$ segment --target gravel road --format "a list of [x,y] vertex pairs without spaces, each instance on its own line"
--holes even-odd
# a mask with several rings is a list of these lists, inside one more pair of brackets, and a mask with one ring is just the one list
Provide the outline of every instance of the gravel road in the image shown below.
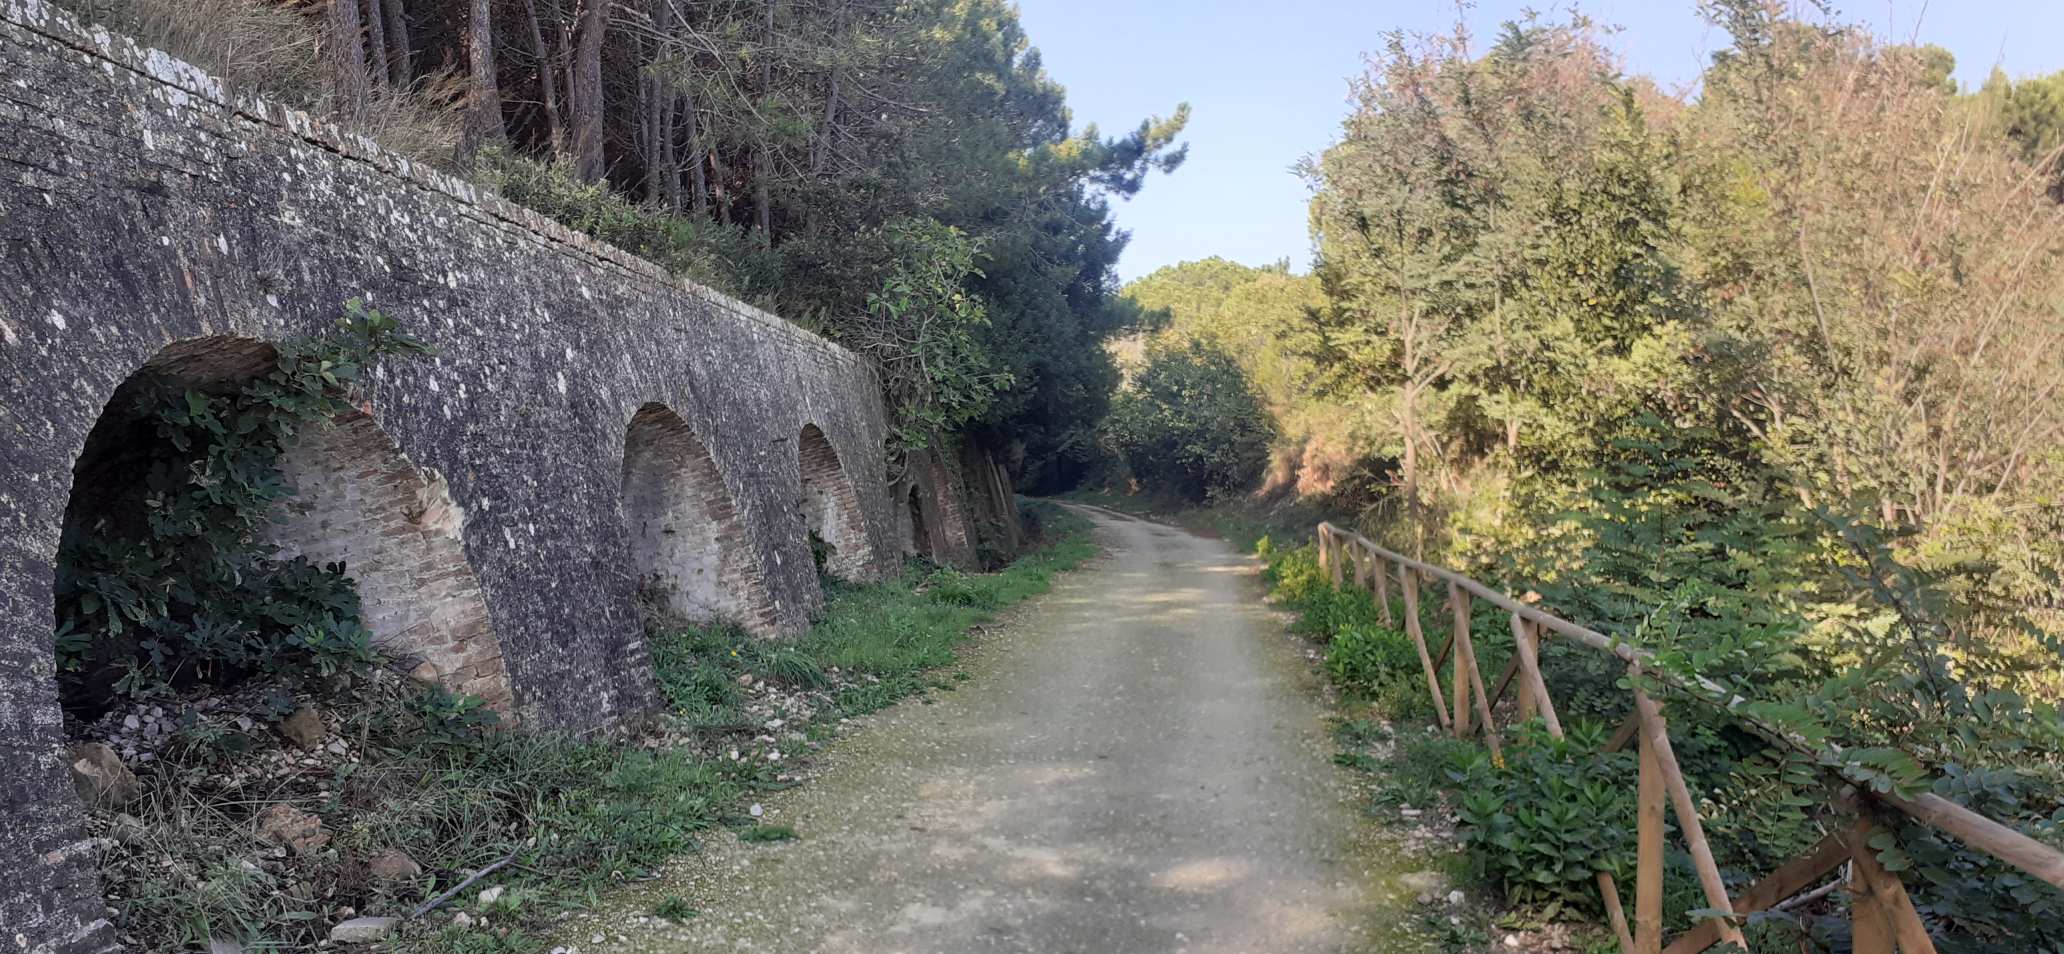
[[[1408,930],[1411,900],[1395,873],[1409,866],[1355,810],[1351,779],[1328,761],[1332,751],[1312,664],[1260,598],[1254,566],[1224,543],[1102,510],[1084,508],[1106,553],[981,636],[966,653],[967,679],[952,690],[890,708],[829,747],[812,782],[766,801],[767,822],[793,825],[800,841],[745,846],[728,837],[627,897],[614,912],[570,926],[566,943],[583,953],[728,951],[872,954],[1419,951]],[[667,894],[682,895],[704,913],[680,926],[642,916]]]

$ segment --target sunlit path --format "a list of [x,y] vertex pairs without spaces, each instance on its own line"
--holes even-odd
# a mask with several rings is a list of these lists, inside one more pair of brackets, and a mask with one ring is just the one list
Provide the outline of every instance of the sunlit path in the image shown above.
[[[1306,662],[1260,602],[1250,564],[1224,544],[1163,526],[1094,511],[1106,556],[981,639],[956,690],[894,708],[832,750],[821,779],[767,803],[768,821],[795,826],[801,840],[769,847],[724,846],[683,866],[611,917],[574,927],[567,940],[586,949],[599,932],[606,950],[886,952],[1305,952],[1413,950],[1401,937],[1406,916],[1382,880],[1395,859],[1355,815],[1346,779],[1327,762],[1331,749]],[[704,913],[680,927],[638,917],[666,894],[680,894]]]

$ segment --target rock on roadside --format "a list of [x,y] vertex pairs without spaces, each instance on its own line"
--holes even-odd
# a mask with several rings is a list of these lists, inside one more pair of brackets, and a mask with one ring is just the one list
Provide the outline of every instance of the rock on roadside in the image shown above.
[[401,923],[400,918],[386,917],[359,917],[334,925],[330,932],[329,942],[341,944],[364,944],[381,940],[398,928]]
[[82,800],[95,807],[116,807],[129,804],[141,797],[143,789],[140,782],[111,747],[98,741],[80,744],[73,750],[72,775],[75,786]]
[[397,848],[390,848],[374,856],[368,863],[368,873],[376,881],[386,883],[409,881],[421,876],[422,870],[419,864],[404,850]]
[[312,706],[303,705],[279,723],[277,728],[281,735],[303,751],[313,751],[322,744],[326,731],[320,712]]
[[283,803],[266,808],[257,818],[257,834],[268,842],[286,847],[299,856],[317,851],[329,842],[330,836],[317,816]]

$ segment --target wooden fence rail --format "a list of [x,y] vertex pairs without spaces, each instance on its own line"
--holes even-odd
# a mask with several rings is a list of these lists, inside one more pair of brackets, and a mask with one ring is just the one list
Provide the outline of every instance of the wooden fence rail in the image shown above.
[[[1389,551],[1355,532],[1322,522],[1317,529],[1320,565],[1336,587],[1352,584],[1375,595],[1386,626],[1392,622],[1388,588],[1395,582],[1403,600],[1404,630],[1414,645],[1440,727],[1464,739],[1481,733],[1495,758],[1501,754],[1495,708],[1514,685],[1519,719],[1539,717],[1552,737],[1564,738],[1562,724],[1539,667],[1542,640],[1554,635],[1622,660],[1634,678],[1629,717],[1605,750],[1637,745],[1638,765],[1636,881],[1631,924],[1614,878],[1602,871],[1594,876],[1610,923],[1625,954],[1697,954],[1723,941],[1744,944],[1737,919],[1784,903],[1847,863],[1855,954],[1933,954],[1935,949],[1899,877],[1882,867],[1867,841],[1889,815],[1904,814],[2057,887],[2064,888],[2064,854],[2012,828],[1930,793],[1908,798],[1852,790],[1836,808],[1857,821],[1738,894],[1730,896],[1706,838],[1694,796],[1675,757],[1664,712],[1642,687],[1659,684],[1726,711],[1733,720],[1774,744],[1813,756],[1836,755],[1741,709],[1747,701],[1710,682],[1643,668],[1651,660],[1644,651],[1515,599],[1466,576]],[[1674,815],[1712,917],[1665,944],[1662,905],[1666,815]],[[1513,658],[1489,693],[1478,665],[1470,624],[1475,599],[1509,612]],[[1438,652],[1431,649],[1420,620],[1420,589],[1426,580],[1445,583],[1453,621],[1451,634]],[[1440,668],[1452,659],[1452,675],[1444,688]]]

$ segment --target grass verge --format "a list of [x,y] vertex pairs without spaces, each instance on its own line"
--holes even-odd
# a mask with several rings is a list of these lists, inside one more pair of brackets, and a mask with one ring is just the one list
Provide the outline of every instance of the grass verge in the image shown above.
[[[1043,531],[1035,548],[998,573],[974,574],[912,562],[895,579],[866,585],[828,583],[826,614],[809,632],[793,640],[765,641],[728,627],[669,627],[652,632],[656,677],[665,707],[650,729],[630,738],[587,740],[493,729],[477,705],[381,679],[330,715],[329,738],[351,754],[322,765],[287,753],[285,774],[247,780],[240,771],[269,730],[261,725],[242,743],[211,736],[174,747],[148,777],[151,796],[117,817],[100,855],[123,930],[137,950],[204,950],[221,941],[249,950],[310,950],[323,942],[331,925],[359,914],[401,916],[491,864],[502,867],[382,942],[376,950],[461,954],[536,954],[548,948],[540,931],[565,912],[591,907],[615,887],[646,879],[713,829],[733,828],[752,842],[796,837],[786,827],[758,825],[751,798],[799,782],[799,765],[840,720],[955,681],[956,648],[1005,608],[1048,589],[1054,576],[1094,555],[1087,522],[1051,504],[1032,503],[1028,513]],[[283,805],[321,821],[326,841],[293,850],[267,843],[255,831],[261,813]],[[405,853],[414,871],[380,870],[396,851]],[[693,916],[684,903],[664,916]]]

